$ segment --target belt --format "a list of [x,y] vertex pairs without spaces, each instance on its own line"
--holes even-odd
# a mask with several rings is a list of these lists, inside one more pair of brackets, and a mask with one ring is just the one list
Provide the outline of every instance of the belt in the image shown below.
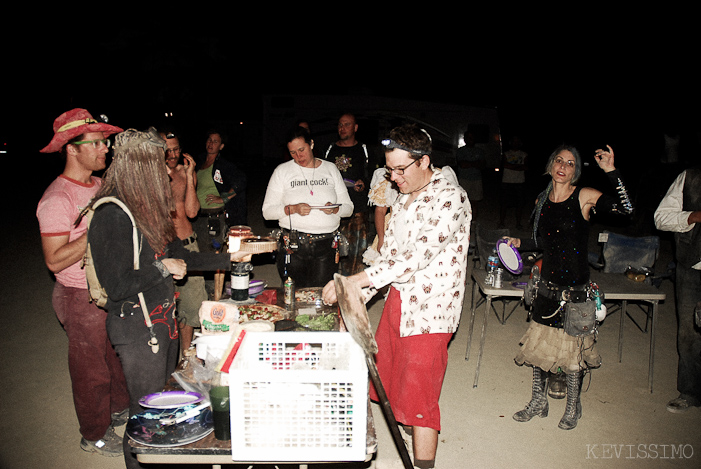
[[[551,282],[540,281],[538,284],[538,295],[557,301],[563,300],[567,301],[571,300],[576,302],[583,301],[579,299],[580,293],[585,293],[584,296],[586,299],[586,289],[588,284],[578,285],[569,287],[561,286]],[[563,299],[563,294],[567,296]]]
[[187,246],[197,241],[197,237],[196,233],[194,233],[189,237],[187,238],[182,240],[183,244],[183,246]]
[[222,213],[225,211],[225,207],[221,207],[217,208],[205,209],[200,209],[200,215],[214,216]]
[[[301,232],[297,232],[297,242],[305,242],[310,244],[314,242],[333,238],[337,232],[317,234],[307,233]],[[290,230],[284,229],[282,229],[283,234],[290,235]]]

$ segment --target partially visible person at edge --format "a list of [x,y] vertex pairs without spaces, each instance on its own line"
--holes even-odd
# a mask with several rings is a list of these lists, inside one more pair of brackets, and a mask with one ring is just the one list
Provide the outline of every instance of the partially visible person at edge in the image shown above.
[[[543,255],[540,273],[541,278],[532,307],[530,326],[522,338],[520,351],[515,358],[516,364],[533,367],[532,398],[524,409],[514,414],[513,418],[519,422],[530,421],[534,416],[547,417],[549,408],[547,396],[548,372],[557,373],[559,368],[566,374],[567,398],[564,414],[558,424],[559,428],[567,430],[575,428],[582,413],[580,396],[583,371],[601,366],[601,358],[596,348],[595,334],[579,337],[572,336],[564,332],[562,309],[567,306],[561,303],[563,290],[586,292],[590,284],[588,257],[589,220],[592,213],[601,214],[608,213],[631,215],[633,207],[618,170],[614,167],[614,154],[612,148],[595,150],[595,159],[598,165],[607,175],[617,194],[617,199],[595,189],[576,185],[581,174],[582,160],[576,148],[564,145],[552,152],[546,166],[546,174],[552,178],[547,188],[537,197],[532,239],[507,238],[509,243],[522,251],[541,250]],[[569,295],[575,302],[578,295]]]
[[675,289],[676,297],[678,366],[677,373],[677,389],[680,395],[667,403],[667,410],[674,413],[684,413],[692,407],[701,407],[701,212],[701,167],[697,166],[685,170],[677,176],[656,210],[654,216],[655,226],[660,230],[674,232],[676,250]]
[[[91,206],[105,196],[115,196],[125,204],[135,219],[140,244],[139,253],[140,270],[134,270],[132,224],[127,214],[115,203],[107,203],[96,207],[88,234],[96,273],[108,296],[106,326],[109,337],[117,352],[126,378],[130,399],[129,416],[142,412],[139,401],[142,397],[162,390],[175,369],[179,355],[178,332],[175,316],[175,296],[174,281],[185,277],[188,269],[201,271],[230,269],[231,260],[240,261],[251,257],[243,253],[223,254],[191,252],[185,249],[177,234],[171,213],[174,207],[165,160],[166,144],[154,128],[144,132],[130,129],[116,135],[113,161],[104,176],[104,181]],[[125,461],[128,468],[141,467],[129,447],[129,437],[125,431],[123,443]],[[145,322],[146,313],[153,325],[150,329]]]
[[338,230],[341,218],[352,214],[353,206],[339,171],[332,163],[316,158],[313,153],[314,143],[306,128],[296,127],[286,135],[287,147],[292,159],[277,166],[269,180],[262,208],[263,217],[267,220],[277,220],[282,232],[277,255],[277,268],[282,281],[289,275],[299,288],[324,286],[338,269],[340,235]]
[[[187,153],[183,153],[179,137],[175,133],[168,131],[159,133],[167,145],[165,162],[167,167],[175,209],[172,214],[177,237],[181,240],[186,249],[193,252],[200,252],[196,234],[191,221],[197,217],[200,206],[196,192],[197,182],[194,159]],[[189,271],[188,275],[174,284],[178,294],[177,307],[178,323],[181,349],[183,352],[189,349],[192,343],[195,328],[200,328],[199,310],[202,303],[208,299],[204,277],[196,272]]]
[[106,312],[90,301],[85,272],[80,266],[87,247],[86,220],[76,224],[80,214],[101,186],[102,180],[92,174],[105,168],[110,136],[123,129],[95,120],[85,109],[74,109],[60,115],[54,122],[52,141],[40,151],[44,153],[60,153],[65,161],[63,172],[45,191],[38,205],[36,214],[39,222],[43,252],[46,265],[56,278],[52,300],[56,314],[68,337],[68,361],[73,393],[73,398],[81,436],[80,446],[83,450],[109,456],[120,456],[122,452],[121,438],[114,431],[114,427],[125,424],[129,399],[122,367],[108,338],[105,326]]
[[205,153],[199,157],[197,161],[196,174],[198,183],[196,192],[200,205],[200,213],[194,224],[199,241],[199,247],[203,250],[214,251],[220,249],[228,234],[228,227],[236,225],[246,225],[248,221],[247,216],[247,177],[234,163],[223,157],[222,152],[227,144],[227,137],[218,130],[209,130],[207,134]]
[[342,219],[340,230],[349,243],[348,255],[343,257],[340,261],[340,273],[350,275],[361,271],[364,267],[362,260],[362,256],[368,245],[369,213],[368,202],[370,155],[367,146],[356,139],[358,125],[355,116],[349,113],[345,113],[338,119],[338,140],[330,145],[322,158],[336,165],[346,185],[350,199],[353,203],[353,214]]
[[478,208],[484,197],[483,192],[483,172],[486,166],[486,161],[487,157],[485,151],[476,144],[476,137],[473,132],[466,130],[463,135],[465,145],[457,149],[455,153],[455,159],[457,167],[457,173],[460,185],[465,189],[469,197],[473,212],[473,217],[476,218],[478,213]]
[[[364,289],[367,300],[386,285],[391,285],[375,337],[378,347],[376,358],[378,371],[396,419],[411,435],[415,467],[434,468],[441,422],[439,400],[448,358],[447,346],[458,327],[464,296],[471,210],[467,194],[461,187],[448,181],[443,172],[434,169],[431,163],[432,143],[428,133],[413,124],[394,128],[383,142],[385,148],[386,168],[401,195],[392,203],[391,216],[379,257],[371,267],[346,278]],[[335,280],[323,287],[322,298],[326,304],[337,302]],[[376,390],[372,386],[370,397],[378,401]]]

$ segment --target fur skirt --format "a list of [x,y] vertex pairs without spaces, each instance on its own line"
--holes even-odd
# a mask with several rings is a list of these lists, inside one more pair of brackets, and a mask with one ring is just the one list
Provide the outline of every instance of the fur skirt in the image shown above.
[[580,337],[574,337],[565,333],[563,329],[547,326],[531,321],[529,327],[520,341],[521,348],[515,359],[517,366],[525,365],[538,367],[545,371],[556,373],[559,367],[564,373],[572,373],[591,368],[598,368],[601,364],[601,358],[596,349],[596,334]]

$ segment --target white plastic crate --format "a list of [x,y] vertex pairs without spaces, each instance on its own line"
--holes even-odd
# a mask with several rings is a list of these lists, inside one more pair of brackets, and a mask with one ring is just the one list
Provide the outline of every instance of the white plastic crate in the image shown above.
[[229,370],[232,457],[236,461],[363,461],[366,457],[368,373],[363,350],[347,332],[247,332]]

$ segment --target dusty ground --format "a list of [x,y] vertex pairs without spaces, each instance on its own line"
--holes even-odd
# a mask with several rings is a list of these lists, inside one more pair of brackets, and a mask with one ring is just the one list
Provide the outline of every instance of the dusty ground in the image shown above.
[[[629,319],[625,324],[625,340],[622,364],[617,361],[618,313],[610,317],[601,328],[598,342],[604,365],[592,373],[582,398],[583,416],[576,429],[567,432],[556,428],[565,406],[564,400],[550,400],[550,417],[517,424],[510,416],[523,407],[530,397],[530,369],[517,367],[513,361],[519,338],[527,327],[525,310],[518,308],[504,326],[499,324],[494,314],[489,315],[486,343],[478,388],[473,388],[478,338],[476,334],[470,361],[465,361],[469,310],[464,308],[463,322],[450,346],[450,360],[441,400],[443,423],[436,466],[444,468],[561,467],[621,468],[701,467],[701,412],[698,408],[682,415],[667,413],[665,403],[676,395],[675,319],[672,282],[666,281],[661,286],[668,299],[660,306],[654,373],[654,393],[647,391],[649,335],[638,330]],[[122,458],[107,458],[83,452],[79,447],[80,436],[73,407],[67,367],[67,339],[55,316],[50,302],[53,280],[44,268],[34,210],[40,194],[18,200],[7,220],[12,221],[11,241],[2,243],[0,313],[6,328],[0,346],[3,379],[0,385],[0,468],[109,469],[124,467]],[[380,441],[373,466],[377,469],[402,466],[378,405],[372,405]],[[258,234],[265,230],[260,215],[261,187],[251,193],[251,225]],[[272,265],[259,265],[253,270],[257,278],[266,278],[272,286],[280,282]],[[375,300],[369,309],[372,324],[376,326],[383,302]],[[482,210],[482,221],[493,226],[492,210]],[[669,261],[669,245],[665,247],[659,263]]]

